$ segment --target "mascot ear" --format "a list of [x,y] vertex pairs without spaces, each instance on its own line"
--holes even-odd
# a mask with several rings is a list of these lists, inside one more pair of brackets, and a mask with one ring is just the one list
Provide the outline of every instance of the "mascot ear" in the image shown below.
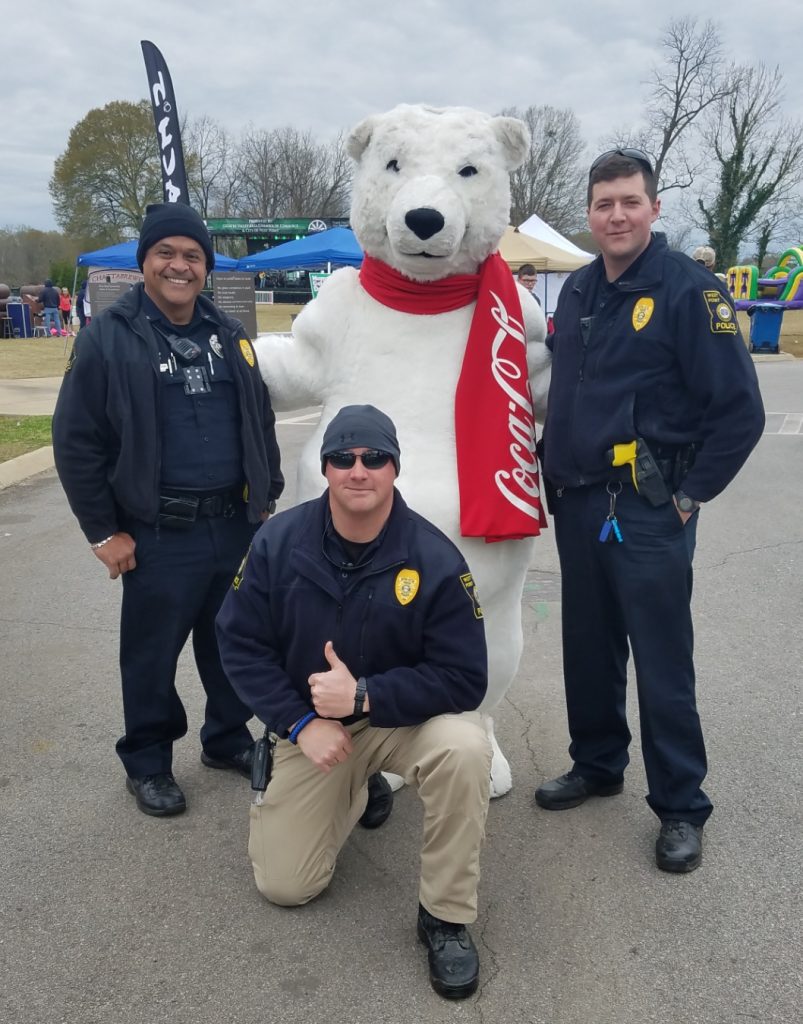
[[512,117],[499,116],[492,119],[493,130],[502,147],[504,153],[507,158],[507,170],[512,171],[521,166],[527,154],[531,140],[531,135],[527,126],[522,120]]
[[359,162],[370,141],[374,130],[379,120],[377,116],[370,116],[355,126],[349,135],[346,142],[346,149],[350,157],[357,162]]

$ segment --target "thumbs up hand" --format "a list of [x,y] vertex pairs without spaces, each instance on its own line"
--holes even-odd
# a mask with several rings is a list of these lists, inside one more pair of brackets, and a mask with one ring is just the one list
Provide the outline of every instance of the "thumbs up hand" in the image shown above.
[[347,667],[338,657],[331,641],[326,641],[324,655],[330,667],[328,671],[311,674],[308,681],[310,688],[313,705],[318,715],[325,718],[342,718],[353,714],[357,681]]

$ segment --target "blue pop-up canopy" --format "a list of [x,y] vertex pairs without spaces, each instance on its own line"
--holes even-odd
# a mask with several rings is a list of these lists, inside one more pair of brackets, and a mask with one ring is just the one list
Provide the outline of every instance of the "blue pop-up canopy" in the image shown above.
[[271,269],[317,269],[328,265],[339,266],[344,265],[359,266],[363,259],[363,253],[351,229],[342,227],[336,227],[294,240],[256,254],[241,258],[238,262],[238,269],[244,271],[257,271]]
[[[78,266],[92,266],[104,269],[114,269],[139,270],[136,258],[138,240],[134,239],[94,251],[78,255],[76,262]],[[238,269],[237,260],[215,252],[215,271],[233,271]]]

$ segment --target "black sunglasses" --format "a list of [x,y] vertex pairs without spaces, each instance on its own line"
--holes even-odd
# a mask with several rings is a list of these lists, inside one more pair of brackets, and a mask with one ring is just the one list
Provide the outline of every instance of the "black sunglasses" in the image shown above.
[[345,470],[353,468],[358,457],[360,459],[364,468],[368,470],[377,470],[383,468],[392,458],[391,454],[380,450],[368,450],[360,454],[348,451],[342,451],[331,453],[326,456],[327,461],[336,469]]
[[654,176],[654,171],[649,157],[642,150],[631,148],[618,148],[604,152],[593,161],[589,170],[589,176],[603,163],[613,156],[620,156],[635,160],[639,163],[649,172],[650,176]]

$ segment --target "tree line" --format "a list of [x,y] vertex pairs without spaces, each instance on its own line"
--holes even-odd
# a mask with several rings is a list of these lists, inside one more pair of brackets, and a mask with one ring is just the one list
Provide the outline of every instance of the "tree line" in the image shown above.
[[[659,57],[645,86],[643,123],[612,129],[600,149],[637,147],[649,156],[657,172],[661,196],[674,195],[670,213],[664,217],[671,243],[682,249],[691,235],[702,233],[717,252],[720,269],[745,259],[762,265],[772,244],[789,245],[802,229],[803,125],[787,115],[781,71],[761,65],[743,67],[727,59],[717,26],[690,16],[670,19],[660,39]],[[182,135],[192,204],[205,217],[339,217],[348,215],[352,169],[341,134],[324,142],[293,126],[263,130],[251,125],[237,138],[207,115],[184,120]],[[75,253],[137,235],[147,205],[163,197],[157,145],[148,100],[137,103],[116,101],[89,112],[70,132],[66,150],[57,158],[50,184],[56,219]],[[535,212],[560,232],[571,236],[584,227],[589,149],[573,110],[533,105],[500,111],[526,121],[533,139],[524,163],[511,177],[511,223],[518,224]],[[24,230],[0,232],[0,280],[19,280],[21,271],[39,263],[46,233]],[[63,246],[48,238],[61,260]]]

